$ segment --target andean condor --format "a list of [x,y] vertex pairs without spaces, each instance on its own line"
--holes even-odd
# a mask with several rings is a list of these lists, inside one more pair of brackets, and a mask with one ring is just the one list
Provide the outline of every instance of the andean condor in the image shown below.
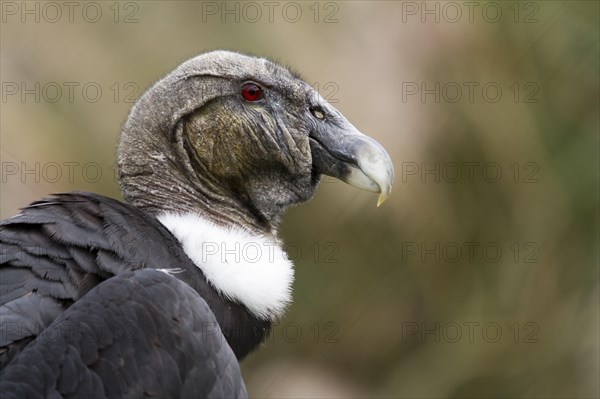
[[[125,203],[92,193],[57,194],[24,207],[19,214],[0,223],[0,390],[3,398],[66,397],[90,398],[119,397],[243,397],[247,395],[237,362],[258,346],[269,332],[271,322],[280,317],[291,300],[293,270],[275,230],[286,208],[311,199],[322,174],[335,177],[360,188],[381,193],[378,205],[389,195],[393,181],[392,162],[382,146],[358,130],[295,73],[269,60],[227,51],[212,51],[185,62],[145,92],[132,109],[123,128],[118,149],[119,179]],[[240,256],[239,249],[253,246],[252,256]]]

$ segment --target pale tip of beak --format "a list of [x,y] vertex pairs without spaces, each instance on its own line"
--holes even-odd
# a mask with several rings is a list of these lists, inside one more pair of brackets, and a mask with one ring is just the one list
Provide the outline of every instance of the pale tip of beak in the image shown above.
[[385,192],[382,191],[379,196],[378,199],[377,203],[377,207],[379,207],[386,201],[389,196],[391,192],[391,188],[389,191]]

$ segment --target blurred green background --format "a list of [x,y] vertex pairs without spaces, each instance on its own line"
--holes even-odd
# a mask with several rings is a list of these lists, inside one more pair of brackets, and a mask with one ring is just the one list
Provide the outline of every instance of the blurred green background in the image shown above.
[[599,396],[599,41],[599,3],[595,1],[499,2],[197,2],[175,1],[71,3],[3,2],[0,46],[2,91],[0,136],[2,168],[1,217],[10,217],[21,206],[52,192],[86,190],[120,198],[113,168],[117,136],[132,102],[151,84],[186,59],[209,49],[226,48],[275,58],[296,68],[359,129],[381,142],[395,161],[396,181],[392,197],[378,210],[375,196],[326,178],[313,201],[289,212],[280,230],[291,258],[296,261],[295,301],[264,346],[241,363],[245,379],[253,397],[550,398],[590,398]]

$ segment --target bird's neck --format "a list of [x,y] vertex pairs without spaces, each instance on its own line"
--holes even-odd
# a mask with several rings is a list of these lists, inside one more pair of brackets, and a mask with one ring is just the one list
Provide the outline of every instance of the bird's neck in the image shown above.
[[150,155],[142,162],[128,162],[120,166],[120,182],[124,198],[128,203],[156,216],[166,213],[179,214],[195,214],[221,227],[243,229],[258,235],[262,235],[276,238],[276,223],[254,207],[250,200],[241,193],[234,193],[226,186],[221,185],[205,176],[199,175],[192,170],[183,172],[181,167],[170,167],[171,162],[183,162],[175,156]]
[[226,194],[215,191],[208,193],[185,181],[168,180],[149,178],[147,179],[140,179],[122,192],[127,202],[156,216],[166,213],[196,215],[224,228],[239,228],[247,230],[259,235],[276,236],[275,227],[268,221],[239,202],[228,198]]

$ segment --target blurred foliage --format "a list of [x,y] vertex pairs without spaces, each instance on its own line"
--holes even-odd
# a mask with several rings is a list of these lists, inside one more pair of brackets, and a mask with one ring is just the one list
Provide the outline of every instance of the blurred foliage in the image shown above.
[[[359,128],[387,147],[397,167],[394,193],[380,209],[375,208],[376,197],[326,178],[313,202],[290,211],[280,230],[297,270],[293,304],[264,347],[241,364],[252,396],[305,396],[437,398],[466,397],[525,397],[587,398],[600,396],[599,381],[599,100],[599,2],[477,2],[472,23],[463,1],[461,18],[454,22],[447,2],[298,2],[304,15],[296,24],[286,21],[279,11],[289,3],[281,2],[270,23],[263,4],[263,17],[256,22],[206,14],[206,2],[137,2],[136,23],[114,23],[111,16],[92,24],[82,20],[33,23],[9,17],[1,24],[1,81],[6,82],[97,82],[104,91],[100,101],[21,101],[15,95],[2,101],[0,142],[3,166],[74,162],[100,164],[102,175],[97,182],[76,173],[74,179],[35,179],[35,175],[2,175],[1,216],[8,217],[25,204],[50,192],[84,190],[120,196],[111,171],[119,129],[132,103],[124,102],[127,81],[136,84],[135,96],[182,61],[202,51],[225,47],[275,58],[294,66]],[[484,19],[480,10],[499,6],[503,16],[495,23]],[[423,16],[421,6],[439,10],[439,23],[433,14]],[[419,90],[434,88],[438,82],[440,100]],[[476,82],[473,101],[469,101],[466,82]],[[503,91],[498,101],[490,101],[497,86]],[[333,11],[336,22],[324,24],[324,17]],[[116,82],[120,91],[116,102],[110,86]],[[459,101],[453,101],[456,85],[463,90]],[[316,24],[313,11],[316,4],[320,12]],[[108,16],[110,3],[100,3]],[[420,93],[407,95],[416,85]],[[493,82],[486,94],[481,88]]]

